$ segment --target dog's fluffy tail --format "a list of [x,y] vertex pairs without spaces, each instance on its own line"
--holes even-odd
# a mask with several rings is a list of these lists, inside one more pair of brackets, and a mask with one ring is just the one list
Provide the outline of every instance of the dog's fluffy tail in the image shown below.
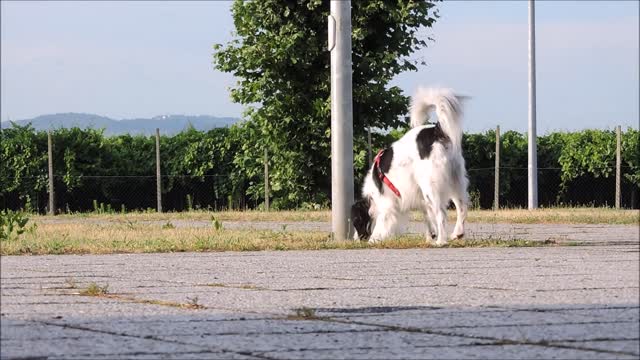
[[441,88],[429,88],[419,87],[412,99],[410,118],[410,123],[412,128],[423,125],[429,120],[429,112],[435,110],[440,126],[446,135],[451,139],[452,145],[456,148],[461,147],[462,137],[462,106],[461,102],[463,97],[457,97],[451,89]]

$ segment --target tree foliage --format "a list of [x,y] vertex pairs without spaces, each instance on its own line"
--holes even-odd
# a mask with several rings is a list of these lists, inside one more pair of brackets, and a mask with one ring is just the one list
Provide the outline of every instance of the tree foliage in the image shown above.
[[[260,156],[266,147],[270,155],[272,189],[275,198],[274,207],[294,207],[306,204],[328,204],[330,189],[330,56],[327,50],[327,17],[329,13],[329,2],[316,0],[304,1],[267,0],[257,1],[236,0],[232,7],[235,30],[235,38],[227,44],[214,45],[214,65],[219,70],[231,73],[239,80],[237,86],[231,90],[231,100],[248,106],[245,115],[246,121],[239,125],[245,139],[234,161],[249,183],[249,193],[258,198],[263,197],[260,175],[263,164]],[[426,40],[419,32],[421,28],[430,27],[438,17],[433,3],[428,1],[405,1],[370,0],[352,2],[352,40],[355,168],[362,173],[365,166],[365,132],[367,126],[383,129],[394,128],[405,124],[400,118],[407,111],[408,99],[399,88],[389,84],[392,78],[403,71],[416,70],[417,61],[410,58],[411,53],[427,45]]]

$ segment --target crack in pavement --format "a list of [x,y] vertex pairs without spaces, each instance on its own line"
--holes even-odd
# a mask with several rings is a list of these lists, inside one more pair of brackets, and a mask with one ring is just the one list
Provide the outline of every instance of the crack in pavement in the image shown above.
[[[95,329],[89,327],[69,324],[61,324],[40,320],[27,320],[37,323],[69,329],[72,329],[86,331],[94,333],[105,334],[116,336],[128,337],[138,339],[152,340],[166,343],[170,343],[180,345],[186,345],[200,347],[209,352],[218,353],[231,353],[248,356],[251,356],[267,360],[275,360],[275,359],[246,351],[237,351],[221,348],[217,348],[200,344],[193,344],[193,343],[161,338],[156,336],[150,335],[141,336],[130,334],[123,332],[119,332]],[[159,354],[165,354],[164,352]]]
[[639,354],[630,352],[611,350],[606,350],[586,347],[572,346],[562,344],[558,344],[546,340],[534,341],[525,339],[520,341],[484,336],[463,334],[411,327],[405,327],[390,325],[370,323],[362,321],[346,321],[341,319],[326,317],[319,317],[316,319],[323,321],[333,322],[356,325],[377,326],[384,327],[394,331],[414,332],[435,335],[460,337],[480,340],[493,341],[501,345],[526,345],[570,349],[577,350],[592,351],[600,353],[616,355],[625,355],[636,356]]

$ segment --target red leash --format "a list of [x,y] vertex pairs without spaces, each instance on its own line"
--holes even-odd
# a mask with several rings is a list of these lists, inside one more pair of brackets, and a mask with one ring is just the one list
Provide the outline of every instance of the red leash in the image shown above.
[[383,182],[401,199],[401,195],[399,191],[393,184],[389,179],[383,172],[380,167],[380,159],[385,150],[383,149],[379,151],[379,152],[374,159],[374,165],[377,166],[379,179]]

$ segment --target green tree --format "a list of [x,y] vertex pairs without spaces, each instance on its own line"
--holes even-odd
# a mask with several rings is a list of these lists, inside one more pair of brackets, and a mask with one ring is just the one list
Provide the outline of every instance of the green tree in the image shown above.
[[37,199],[45,195],[47,183],[47,133],[42,131],[36,132],[31,125],[21,126],[13,124],[10,128],[3,128],[0,137],[0,198],[5,202],[7,198],[15,198],[21,207],[30,210],[38,207]]
[[[236,0],[232,7],[236,37],[226,45],[214,44],[214,66],[221,71],[232,73],[238,80],[237,86],[231,90],[231,98],[235,102],[247,105],[244,122],[239,126],[245,137],[234,161],[249,182],[248,192],[255,198],[264,198],[260,178],[262,163],[261,155],[266,147],[271,155],[270,181],[274,197],[273,206],[279,208],[302,206],[306,203],[328,204],[330,189],[330,57],[327,51],[327,17],[329,13],[329,2],[318,0],[272,0],[250,1]],[[383,129],[405,126],[401,116],[405,114],[409,101],[399,88],[389,85],[394,76],[405,71],[415,71],[419,61],[409,58],[411,54],[427,45],[427,39],[418,32],[422,28],[432,26],[438,16],[432,1],[418,1],[365,0],[352,2],[352,39],[355,172],[363,172],[367,164],[365,131],[367,126]]]

